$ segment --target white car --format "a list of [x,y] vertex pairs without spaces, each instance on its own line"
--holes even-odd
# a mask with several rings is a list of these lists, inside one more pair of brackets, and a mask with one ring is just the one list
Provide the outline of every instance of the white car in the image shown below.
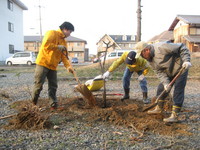
[[30,65],[35,64],[36,59],[36,55],[35,52],[18,52],[14,54],[12,55],[14,56],[10,56],[12,57],[7,58],[5,63],[10,66],[16,64],[25,64]]
[[[108,52],[106,56],[106,60],[115,59],[121,57],[124,52],[129,51],[136,51],[134,50],[115,50],[111,52]],[[103,56],[100,58],[101,62],[104,61],[104,56]]]

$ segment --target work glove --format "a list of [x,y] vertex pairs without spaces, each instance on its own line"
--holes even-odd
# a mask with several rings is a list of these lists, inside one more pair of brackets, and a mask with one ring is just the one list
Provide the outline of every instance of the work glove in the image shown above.
[[63,45],[58,45],[58,49],[62,52],[62,51],[66,51],[68,49]]
[[103,79],[108,78],[110,73],[111,72],[107,71],[103,74]]
[[141,81],[146,77],[142,74],[138,76],[138,81]]
[[144,75],[146,75],[147,74],[149,70],[148,69],[144,69],[143,74]]
[[74,73],[74,69],[71,67],[69,67],[67,68],[68,72],[69,72],[73,74]]
[[189,62],[184,62],[182,65],[182,67],[186,69],[187,70],[193,65]]
[[171,91],[172,86],[168,85],[169,84],[164,84],[164,88],[167,93]]

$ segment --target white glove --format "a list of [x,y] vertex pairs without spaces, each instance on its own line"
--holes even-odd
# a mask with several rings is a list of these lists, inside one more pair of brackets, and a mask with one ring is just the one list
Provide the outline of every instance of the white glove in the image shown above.
[[170,91],[172,87],[172,86],[167,85],[169,84],[164,84],[164,88],[166,92],[170,92]]
[[145,77],[142,73],[139,77],[138,75],[138,81],[142,81]]
[[107,71],[103,74],[103,79],[108,78],[110,73],[111,72]]
[[63,45],[58,45],[58,49],[61,51],[63,51],[67,50],[65,46]]
[[184,62],[182,65],[182,67],[186,69],[186,70],[190,68],[192,65],[190,62]]
[[85,84],[87,86],[91,85],[93,83],[93,79],[86,81]]

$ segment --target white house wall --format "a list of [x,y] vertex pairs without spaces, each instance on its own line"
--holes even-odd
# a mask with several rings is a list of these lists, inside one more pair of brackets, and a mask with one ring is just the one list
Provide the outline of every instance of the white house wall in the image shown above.
[[[9,44],[14,45],[14,50],[18,50],[22,51],[24,50],[24,46],[23,29],[23,12],[22,8],[21,8],[13,2],[13,9],[12,11],[8,9],[7,4],[7,0],[0,0],[0,39],[0,61],[6,61],[4,60],[12,55],[12,54],[9,53]],[[12,32],[8,31],[8,22],[9,22],[13,23],[14,27],[14,32]]]

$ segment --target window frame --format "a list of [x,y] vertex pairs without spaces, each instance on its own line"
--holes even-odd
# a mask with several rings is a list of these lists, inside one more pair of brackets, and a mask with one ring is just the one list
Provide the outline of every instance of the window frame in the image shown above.
[[7,6],[9,10],[13,11],[13,2],[11,0],[7,0]]
[[14,32],[14,24],[10,22],[8,22],[8,31],[13,32]]
[[9,45],[9,54],[14,54],[14,45],[10,44]]

